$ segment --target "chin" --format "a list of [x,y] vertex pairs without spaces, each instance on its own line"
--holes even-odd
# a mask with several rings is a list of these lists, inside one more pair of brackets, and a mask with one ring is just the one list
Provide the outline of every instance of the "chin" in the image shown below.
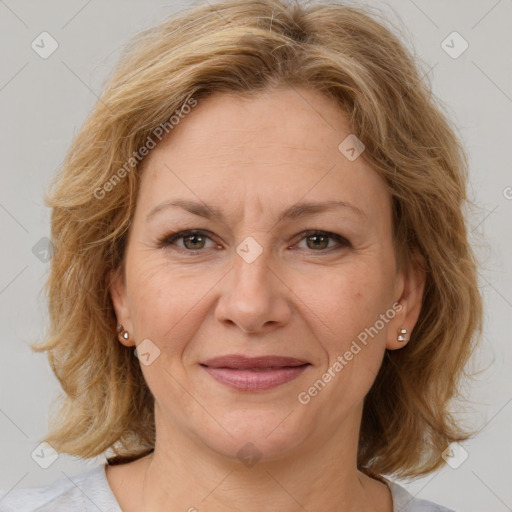
[[[246,410],[242,412],[238,411],[223,416],[222,424],[229,434],[224,431],[222,436],[206,437],[202,441],[218,454],[230,459],[238,460],[248,466],[251,465],[246,461],[269,461],[287,457],[311,437],[311,432],[303,418],[294,417],[291,407],[284,410],[263,412]],[[209,430],[210,435],[213,430]]]

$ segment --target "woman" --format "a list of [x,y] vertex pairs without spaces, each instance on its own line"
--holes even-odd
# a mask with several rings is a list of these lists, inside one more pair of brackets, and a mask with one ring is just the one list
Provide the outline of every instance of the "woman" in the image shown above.
[[329,2],[307,6],[276,0],[228,0],[190,10],[138,35],[125,52],[101,98],[75,140],[47,202],[52,208],[52,240],[56,247],[48,283],[50,326],[46,343],[33,349],[46,352],[66,395],[53,431],[44,439],[59,451],[88,459],[111,450],[108,464],[42,489],[19,489],[3,495],[0,510],[247,511],[273,510],[390,511],[449,510],[413,497],[390,477],[420,477],[442,467],[445,448],[468,437],[454,421],[447,406],[457,393],[461,374],[481,330],[482,305],[464,217],[467,171],[459,142],[424,85],[409,53],[389,30],[359,9]]

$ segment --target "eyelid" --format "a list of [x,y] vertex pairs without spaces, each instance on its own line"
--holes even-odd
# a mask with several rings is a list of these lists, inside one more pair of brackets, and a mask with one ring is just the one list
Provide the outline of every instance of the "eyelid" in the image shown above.
[[[336,241],[339,245],[322,250],[310,250],[310,252],[325,253],[329,253],[334,250],[345,247],[348,248],[352,248],[351,242],[346,238],[339,234],[324,230],[318,229],[312,229],[303,231],[297,235],[298,241],[293,244],[295,245],[307,237],[315,235],[325,236]],[[191,235],[200,235],[211,240],[213,242],[212,234],[207,230],[201,229],[187,229],[166,235],[159,241],[158,246],[161,248],[168,248],[173,245],[176,240],[179,240]],[[176,246],[175,249],[181,252],[197,254],[207,249],[188,249]]]
[[[299,242],[306,238],[310,236],[316,235],[325,236],[332,239],[337,240],[338,246],[352,247],[351,242],[346,238],[339,234],[324,230],[320,229],[309,229],[311,230],[306,230],[298,234]],[[336,247],[332,247],[329,249],[317,251],[311,250],[311,252],[319,252],[317,253],[328,252],[331,250],[336,249]]]
[[[200,235],[213,241],[211,234],[208,230],[200,229],[186,229],[165,236],[159,241],[158,246],[161,248],[167,248],[170,246],[174,245],[173,242],[192,235]],[[176,246],[177,251],[182,251],[193,254],[200,252],[206,249],[199,249],[195,250],[185,249],[181,247]]]

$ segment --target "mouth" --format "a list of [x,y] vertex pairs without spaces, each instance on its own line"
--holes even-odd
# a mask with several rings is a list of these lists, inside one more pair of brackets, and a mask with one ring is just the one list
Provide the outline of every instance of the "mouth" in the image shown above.
[[235,354],[207,360],[199,365],[218,382],[233,389],[252,392],[268,390],[292,381],[304,372],[311,364],[306,361],[294,358],[278,356],[266,356],[250,358]]

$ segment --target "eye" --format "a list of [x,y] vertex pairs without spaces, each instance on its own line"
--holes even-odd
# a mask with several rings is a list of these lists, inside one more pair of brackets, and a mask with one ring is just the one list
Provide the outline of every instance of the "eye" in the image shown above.
[[175,241],[179,240],[183,240],[183,246],[178,246],[178,248],[185,251],[192,252],[204,249],[206,240],[212,240],[204,230],[185,230],[165,237],[159,244],[162,247],[166,247],[174,244]]
[[[350,242],[345,238],[337,234],[319,230],[310,230],[300,234],[303,238],[300,240],[305,240],[307,248],[311,249],[315,252],[327,252],[325,249],[329,250],[339,248],[340,246],[345,247],[351,247]],[[335,240],[338,246],[329,246],[329,240]]]
[[[186,230],[164,237],[159,243],[159,247],[164,248],[175,245],[178,250],[191,253],[197,252],[207,248],[205,245],[208,240],[213,241],[207,232],[203,230]],[[305,240],[307,248],[315,252],[329,252],[334,249],[342,247],[351,247],[350,242],[345,238],[335,233],[318,230],[310,230],[300,234],[301,240]],[[330,240],[336,240],[334,246],[329,245]],[[179,240],[183,242],[181,246],[174,243]],[[218,248],[219,244],[214,244]]]

